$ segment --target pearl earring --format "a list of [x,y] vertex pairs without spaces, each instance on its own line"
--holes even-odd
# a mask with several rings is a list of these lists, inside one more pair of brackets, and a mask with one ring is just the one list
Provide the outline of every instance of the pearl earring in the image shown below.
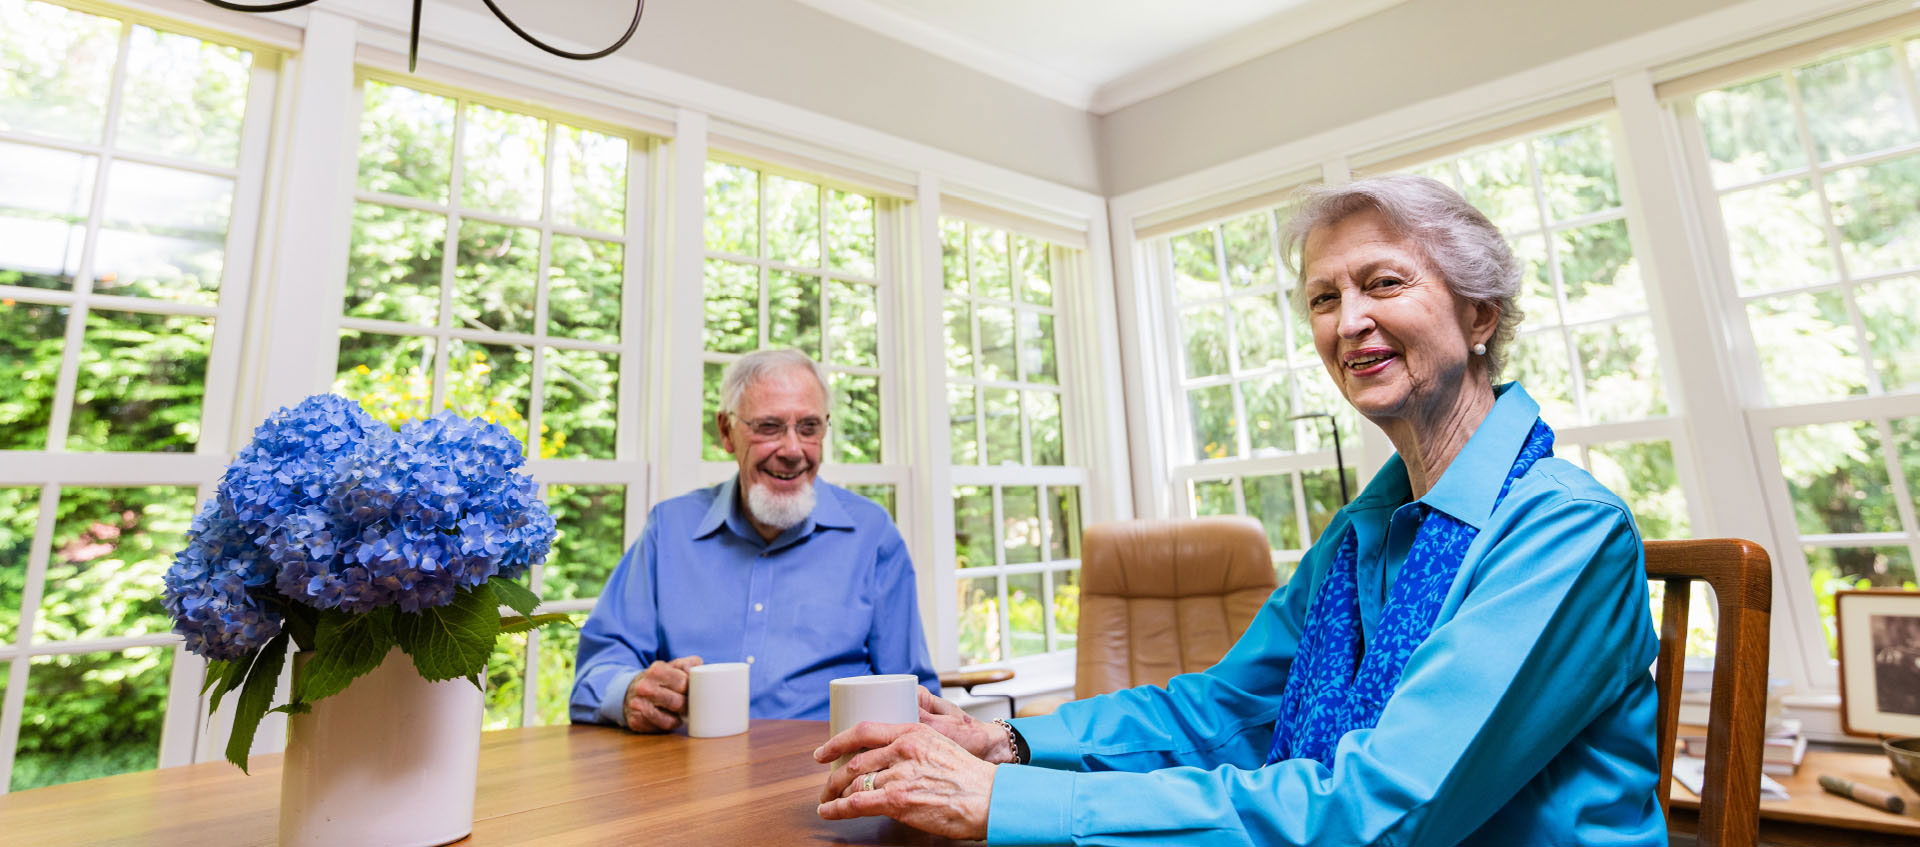
[[1484,356],[1487,352],[1487,346],[1483,343],[1475,343],[1471,349],[1474,354]]

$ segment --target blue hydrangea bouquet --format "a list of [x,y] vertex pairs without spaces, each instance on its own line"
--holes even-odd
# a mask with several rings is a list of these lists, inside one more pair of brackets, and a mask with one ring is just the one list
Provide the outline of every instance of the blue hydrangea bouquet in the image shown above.
[[[400,647],[427,681],[467,678],[477,686],[496,636],[570,619],[563,614],[534,614],[539,598],[517,580],[547,557],[555,526],[531,478],[519,472],[523,445],[501,426],[448,413],[404,424],[398,433],[371,418],[355,402],[333,395],[318,395],[269,416],[223,474],[214,497],[199,513],[165,577],[164,602],[189,650],[210,660],[206,683],[216,708],[225,694],[239,691],[227,758],[243,769],[258,723],[268,712],[290,643],[312,655],[296,678],[290,701],[273,710],[301,713],[378,666],[394,646]],[[518,614],[502,616],[502,604]]]

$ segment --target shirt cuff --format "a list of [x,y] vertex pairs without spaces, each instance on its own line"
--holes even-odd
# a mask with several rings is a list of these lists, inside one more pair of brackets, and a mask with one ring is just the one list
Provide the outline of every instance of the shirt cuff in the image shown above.
[[624,713],[625,695],[634,677],[640,674],[638,670],[617,673],[607,679],[605,692],[595,713],[597,719],[602,722],[627,729]]
[[1077,770],[1081,768],[1081,759],[1078,741],[1061,717],[1057,713],[1033,717],[1015,719],[1010,722],[1018,731],[1028,746],[1030,765],[1063,770]]
[[998,765],[996,769],[990,798],[987,842],[996,845],[1029,844],[1071,844],[1071,803],[1078,774],[1038,767],[1017,765]]

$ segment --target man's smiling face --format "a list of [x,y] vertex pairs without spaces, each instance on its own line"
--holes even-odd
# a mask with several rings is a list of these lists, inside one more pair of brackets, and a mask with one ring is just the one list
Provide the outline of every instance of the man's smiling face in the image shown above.
[[[719,413],[718,421],[723,447],[738,463],[740,496],[758,530],[784,529],[774,515],[757,515],[753,505],[754,489],[760,489],[765,500],[789,502],[810,495],[819,465],[827,411],[826,392],[809,368],[792,367],[769,373],[744,388],[735,414]],[[779,423],[782,431],[773,438],[755,433],[755,424],[763,425]],[[811,439],[801,432],[809,422],[817,426]]]

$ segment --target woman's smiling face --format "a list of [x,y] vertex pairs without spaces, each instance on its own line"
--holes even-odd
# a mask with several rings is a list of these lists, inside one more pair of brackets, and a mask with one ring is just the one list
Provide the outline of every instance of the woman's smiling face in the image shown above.
[[1471,347],[1492,337],[1499,311],[1456,296],[1418,245],[1395,229],[1385,215],[1369,208],[1309,234],[1304,244],[1303,293],[1316,347],[1332,379],[1355,409],[1383,427],[1398,419],[1418,427],[1437,420],[1461,400],[1471,378],[1486,383],[1485,369],[1474,365]]

